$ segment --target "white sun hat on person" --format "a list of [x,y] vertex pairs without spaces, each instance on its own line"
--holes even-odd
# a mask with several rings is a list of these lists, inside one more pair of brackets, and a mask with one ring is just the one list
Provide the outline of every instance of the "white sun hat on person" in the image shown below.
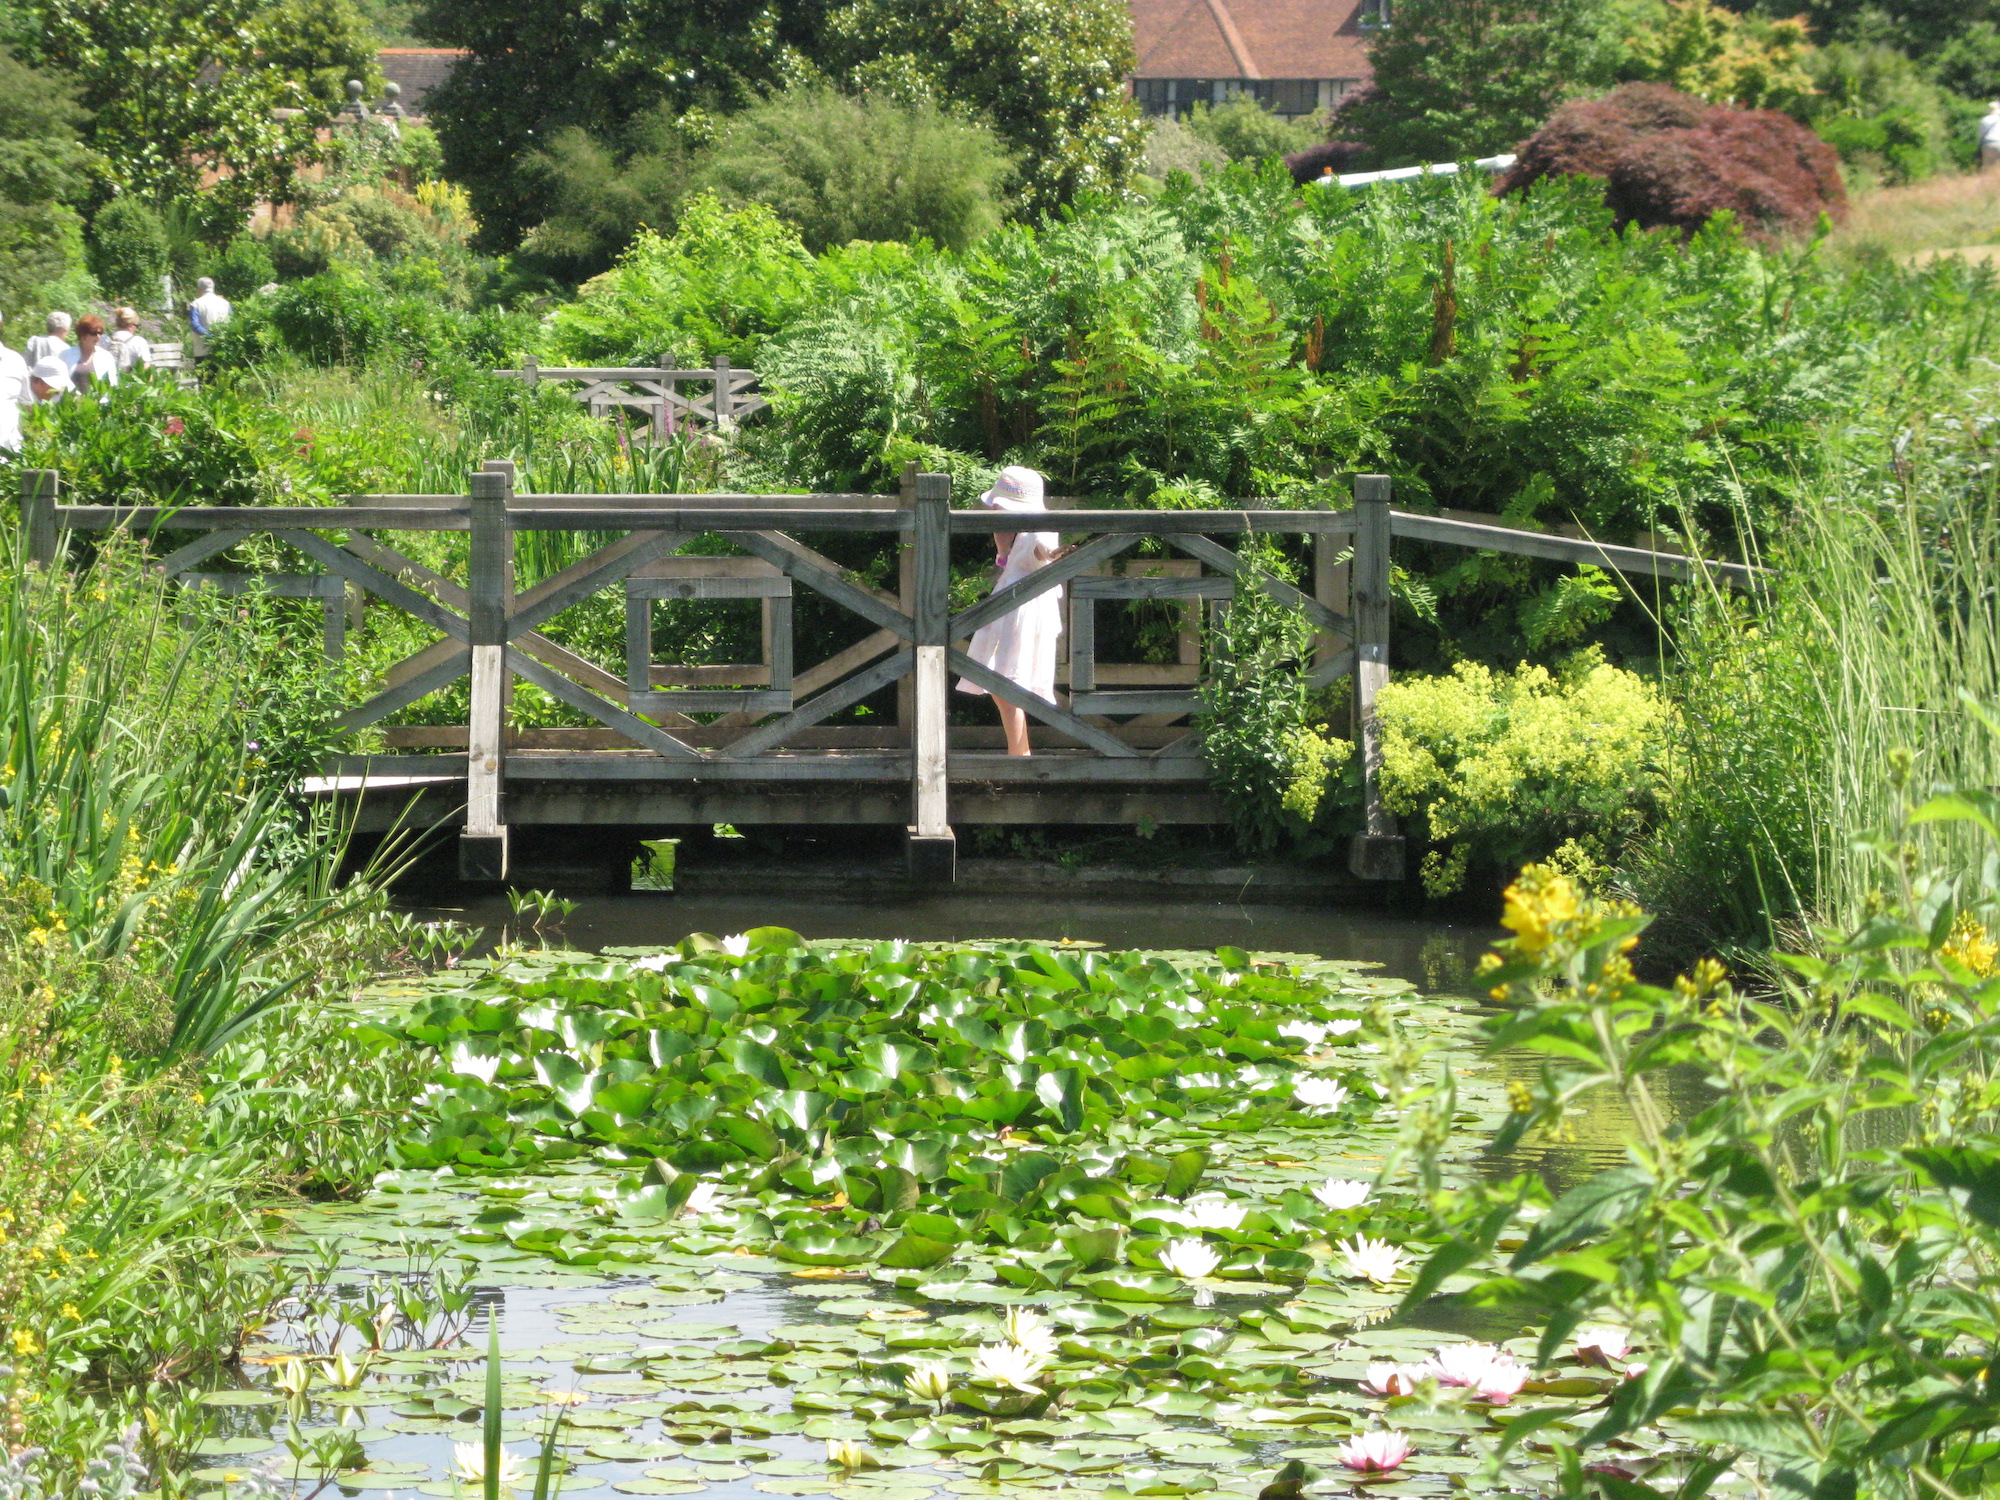
[[1002,469],[991,487],[980,498],[981,504],[989,508],[1007,511],[1041,511],[1046,510],[1043,475],[1027,466],[1013,465]]

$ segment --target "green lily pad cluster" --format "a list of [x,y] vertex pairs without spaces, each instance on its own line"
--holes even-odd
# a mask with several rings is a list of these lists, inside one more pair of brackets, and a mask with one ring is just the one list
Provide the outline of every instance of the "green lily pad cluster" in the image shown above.
[[1271,1134],[1336,1139],[1366,1125],[1378,1105],[1362,1047],[1374,997],[1330,989],[1322,979],[1228,950],[1201,960],[1037,948],[814,947],[782,929],[758,929],[727,950],[698,937],[663,955],[507,969],[418,1002],[398,1030],[446,1059],[428,1122],[401,1147],[407,1164],[489,1171],[587,1158],[631,1164],[613,1191],[584,1197],[602,1233],[504,1201],[481,1213],[474,1229],[574,1265],[650,1257],[656,1224],[678,1245],[747,1244],[790,1264],[916,1271],[945,1266],[968,1247],[1007,1245],[1006,1279],[1031,1290],[1075,1284],[1111,1302],[1170,1302],[1188,1291],[1163,1258],[1170,1243],[1196,1237],[1215,1251],[1214,1279],[1286,1285],[1304,1281],[1326,1241],[1354,1220],[1298,1189],[1190,1215],[1186,1204],[1209,1177],[1218,1141]]
[[[1457,1339],[1393,1321],[1421,1255],[1411,1200],[1380,1172],[1400,1127],[1381,1100],[1381,1071],[1410,1032],[1450,1046],[1466,1017],[1395,982],[1297,955],[1085,953],[1020,945],[811,944],[768,930],[724,943],[695,938],[666,953],[522,954],[368,1002],[368,1025],[437,1053],[436,1083],[405,1144],[405,1162],[363,1202],[302,1209],[295,1227],[351,1269],[357,1298],[447,1245],[506,1297],[505,1440],[522,1456],[554,1429],[564,1495],[762,1494],[916,1500],[953,1495],[1251,1496],[1314,1474],[1350,1478],[1341,1445],[1390,1426],[1409,1437],[1409,1456],[1368,1486],[1400,1496],[1526,1490],[1555,1475],[1536,1444],[1602,1399],[1602,1371],[1553,1369],[1506,1406],[1426,1383],[1384,1394],[1365,1384],[1375,1361],[1414,1364]],[[475,1351],[462,1347],[380,1353],[357,1390],[312,1389],[301,1406],[217,1393],[229,1445],[199,1459],[208,1479],[278,1439],[285,1413],[349,1431],[369,1455],[337,1477],[342,1490],[451,1495],[452,1445],[477,1433],[485,1389]],[[1364,1235],[1408,1256],[1386,1282],[1355,1272],[1341,1245]],[[1479,1451],[1525,1415],[1534,1419],[1495,1489]],[[1505,1109],[1500,1083],[1467,1076],[1462,1114]]]

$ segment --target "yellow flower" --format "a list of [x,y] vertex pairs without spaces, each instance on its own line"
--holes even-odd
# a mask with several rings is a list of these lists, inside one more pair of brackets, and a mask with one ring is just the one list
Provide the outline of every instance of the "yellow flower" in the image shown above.
[[1996,960],[2000,960],[2000,947],[1977,917],[1968,911],[1959,914],[1939,950],[1939,956],[1953,960],[1980,978],[1990,978],[1996,971]]
[[17,1357],[28,1357],[42,1352],[42,1345],[33,1331],[25,1328],[17,1328],[12,1331],[10,1337]]
[[70,1321],[81,1321],[82,1314],[73,1302],[65,1302],[61,1309],[61,1316]]
[[1558,927],[1575,922],[1581,912],[1578,894],[1569,879],[1542,866],[1530,865],[1523,870],[1520,878],[1506,890],[1502,925],[1516,934],[1515,945],[1519,952],[1532,956],[1546,951],[1556,939]]

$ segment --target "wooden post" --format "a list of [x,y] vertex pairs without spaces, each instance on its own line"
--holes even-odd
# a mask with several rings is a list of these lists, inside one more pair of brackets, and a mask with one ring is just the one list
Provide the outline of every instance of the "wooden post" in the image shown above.
[[60,541],[55,515],[60,483],[59,472],[52,470],[24,470],[21,475],[20,504],[28,561],[46,568],[53,567],[59,554]]
[[1389,676],[1390,605],[1391,479],[1384,475],[1359,475],[1355,481],[1355,526],[1351,584],[1355,629],[1355,705],[1363,765],[1365,830],[1353,836],[1350,847],[1350,869],[1357,877],[1370,880],[1400,881],[1405,871],[1405,846],[1381,798],[1381,734],[1375,706],[1378,692]]
[[727,355],[717,355],[714,365],[714,415],[718,432],[724,423],[732,419],[734,406],[731,388],[731,366]]
[[955,838],[948,817],[948,728],[949,684],[946,659],[949,647],[950,589],[949,475],[921,474],[915,478],[914,571],[914,621],[915,673],[913,754],[913,824],[908,830],[908,859],[911,878],[927,884],[950,884],[955,878]]
[[511,472],[484,470],[471,475],[469,630],[471,654],[471,697],[469,721],[466,821],[459,844],[460,877],[470,881],[501,882],[508,877],[509,832],[501,817],[505,746],[505,680],[506,586],[511,539],[507,507],[513,485]]
[[[516,462],[510,459],[490,459],[482,462],[481,472],[504,476],[507,486],[507,500],[509,504],[513,502],[518,481],[518,470]],[[510,610],[517,589],[516,564],[509,525],[508,541],[503,550],[503,591],[506,607]],[[504,673],[502,679],[502,705],[503,719],[510,722],[513,704],[513,678],[511,673]]]
[[[1352,616],[1353,610],[1350,588],[1351,563],[1340,559],[1342,553],[1350,551],[1351,543],[1337,536],[1321,533],[1313,538],[1313,594],[1316,601],[1339,614]],[[1317,636],[1314,664],[1322,665],[1346,645],[1328,631],[1320,631]]]
[[[915,582],[913,532],[902,532],[899,547],[899,601],[904,614],[914,614]],[[907,675],[898,681],[896,688],[896,723],[907,744],[913,742],[913,679]],[[904,466],[899,487],[902,510],[914,512],[916,501],[916,484],[919,465],[913,461]]]
[[670,373],[673,367],[672,356],[663,354],[659,360],[660,376],[659,400],[654,412],[654,432],[656,441],[665,441],[671,434],[671,404],[667,394],[675,388]]
[[524,360],[522,368],[524,385],[531,390],[535,389],[540,384],[540,376],[538,362],[531,358]]

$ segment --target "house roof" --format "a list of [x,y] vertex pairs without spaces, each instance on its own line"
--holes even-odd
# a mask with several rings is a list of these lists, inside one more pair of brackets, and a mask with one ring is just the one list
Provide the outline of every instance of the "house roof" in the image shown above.
[[1370,72],[1366,56],[1367,37],[1358,25],[1362,0],[1128,0],[1138,61],[1133,75],[1138,78],[1268,79],[1366,78]]
[[409,115],[425,115],[424,98],[445,80],[460,61],[469,56],[468,52],[456,49],[397,48],[380,50],[376,57],[385,82],[395,82],[401,89],[400,104]]

